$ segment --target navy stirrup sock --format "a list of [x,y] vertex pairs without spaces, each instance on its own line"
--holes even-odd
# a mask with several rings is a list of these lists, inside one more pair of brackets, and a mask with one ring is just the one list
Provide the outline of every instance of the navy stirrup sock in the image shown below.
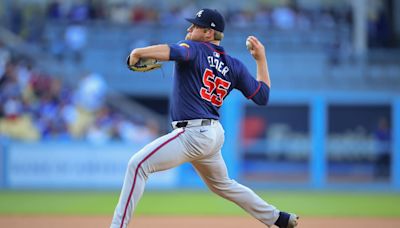
[[286,228],[288,225],[288,223],[290,216],[291,215],[285,212],[280,212],[279,215],[278,219],[275,223],[275,225],[281,228]]

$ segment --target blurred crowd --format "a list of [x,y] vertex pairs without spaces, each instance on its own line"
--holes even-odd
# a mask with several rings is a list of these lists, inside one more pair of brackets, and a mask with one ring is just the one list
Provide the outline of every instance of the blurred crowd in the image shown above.
[[[8,1],[12,3],[0,3],[0,17],[3,24],[16,33],[29,40],[35,40],[42,39],[41,35],[47,22],[61,21],[73,23],[83,23],[93,21],[103,21],[126,24],[135,24],[172,25],[186,22],[182,18],[192,17],[201,6],[201,1],[189,0],[176,1],[172,3],[159,1],[141,1],[131,2],[127,1],[89,0],[66,1],[56,0],[49,0],[36,3],[23,3],[16,1]],[[335,4],[324,4],[315,2],[315,6],[304,6],[293,0],[275,2],[261,1],[250,1],[244,7],[237,5],[227,6],[212,2],[208,7],[217,8],[223,13],[227,21],[228,25],[242,27],[253,25],[260,25],[266,28],[308,30],[321,27],[331,29],[342,27],[352,28],[353,18],[351,3],[345,1]],[[386,46],[390,44],[393,36],[390,25],[387,9],[384,2],[375,1],[368,5],[367,28],[371,46]]]
[[[13,4],[10,10],[6,14],[7,23],[11,30],[18,34],[25,36],[28,40],[37,39],[43,30],[46,22],[65,21],[72,23],[83,23],[93,21],[105,21],[126,24],[139,24],[172,25],[186,22],[184,18],[192,17],[201,8],[197,1],[181,1],[183,4],[168,4],[164,3],[154,4],[154,1],[135,3],[134,4],[127,1],[96,1],[92,0],[78,1],[67,1],[51,0],[44,4]],[[219,9],[224,15],[228,24],[234,26],[242,27],[252,25],[260,25],[267,28],[288,29],[311,29],[317,27],[321,27],[334,28],[338,24],[351,25],[352,21],[352,14],[350,5],[345,4],[341,7],[319,7],[307,9],[296,4],[296,1],[284,1],[288,4],[271,5],[270,2],[257,1],[253,1],[248,4],[249,7],[220,7]]]
[[119,140],[136,143],[146,143],[158,137],[159,132],[158,125],[139,116],[128,116],[110,107],[106,102],[107,86],[101,76],[92,72],[87,72],[80,80],[75,88],[71,88],[57,77],[45,74],[35,67],[33,60],[23,56],[14,56],[0,41],[0,136],[17,140],[66,139],[64,140],[85,139],[95,143],[101,143],[113,140]]
[[[101,1],[87,1],[73,4],[63,1],[51,1],[45,9],[47,20],[69,20],[75,22],[82,22],[94,20],[107,20],[120,23],[149,24],[154,24],[167,25],[181,23],[185,23],[184,18],[192,17],[201,8],[192,1],[182,1],[187,4],[175,5],[168,5],[166,8],[151,4],[131,4],[126,1],[106,4]],[[295,3],[285,5],[273,6],[263,3],[258,3],[254,2],[249,4],[254,6],[244,8],[234,7],[230,8],[226,7],[219,9],[224,15],[228,23],[237,26],[246,26],[252,24],[260,24],[264,26],[270,26],[282,29],[291,29],[295,28],[308,29],[314,26],[333,26],[339,22],[351,23],[351,9],[347,6],[343,9],[330,8],[314,9],[315,10],[300,8]]]

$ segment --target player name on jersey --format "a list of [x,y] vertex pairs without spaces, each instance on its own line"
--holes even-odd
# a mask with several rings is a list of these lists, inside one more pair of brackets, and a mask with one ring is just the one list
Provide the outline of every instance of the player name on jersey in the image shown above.
[[[229,67],[224,65],[226,64],[218,59],[219,58],[214,58],[213,56],[209,56],[207,57],[210,67],[214,68],[224,76],[226,76],[226,74],[229,70]],[[219,55],[218,52],[217,54]]]

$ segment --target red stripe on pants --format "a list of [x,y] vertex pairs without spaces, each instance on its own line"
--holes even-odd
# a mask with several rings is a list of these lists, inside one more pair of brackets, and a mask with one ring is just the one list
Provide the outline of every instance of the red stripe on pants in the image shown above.
[[178,137],[183,133],[184,133],[185,130],[182,131],[175,136],[165,142],[160,145],[149,154],[140,162],[136,168],[134,178],[133,184],[127,201],[122,219],[120,227],[121,228],[123,227],[124,221],[129,203],[130,201],[135,187],[138,171],[142,164],[144,162],[153,155],[160,149],[164,146]]

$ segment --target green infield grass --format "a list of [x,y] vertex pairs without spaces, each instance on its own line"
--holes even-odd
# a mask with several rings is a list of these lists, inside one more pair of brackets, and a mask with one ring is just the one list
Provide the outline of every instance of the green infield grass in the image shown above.
[[[259,192],[260,196],[268,202],[283,210],[292,211],[304,216],[340,216],[363,217],[400,217],[400,211],[397,206],[400,205],[400,194],[393,193],[325,192]],[[0,191],[0,215],[17,214],[46,214],[69,215],[111,215],[118,200],[119,193],[115,192],[44,192],[34,191],[30,192],[22,191]],[[213,215],[217,216],[222,215],[245,215],[244,211],[234,204],[211,193],[206,191],[192,192],[176,192],[145,192],[144,196],[139,204],[136,215]]]

